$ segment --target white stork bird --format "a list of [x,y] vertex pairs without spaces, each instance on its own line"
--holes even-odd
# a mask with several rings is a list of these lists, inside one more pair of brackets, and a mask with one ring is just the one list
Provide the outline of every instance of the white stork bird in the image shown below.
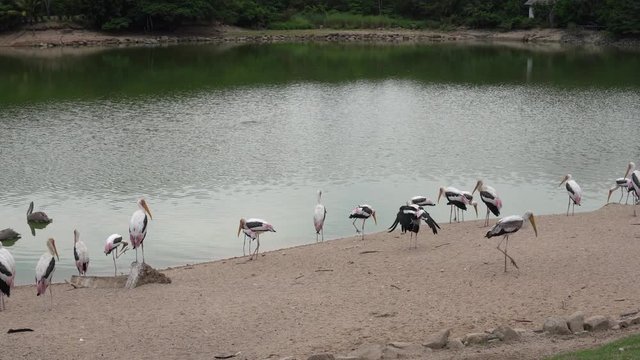
[[[497,247],[498,250],[505,255],[504,271],[507,272],[507,258],[509,258],[512,264],[518,269],[517,265],[513,258],[507,254],[509,235],[515,233],[525,226],[526,222],[530,222],[534,230],[536,238],[538,234],[534,214],[528,210],[523,216],[515,215],[508,216],[499,220],[485,235],[486,238],[490,238],[496,236],[504,235],[503,240],[501,240]],[[504,250],[499,247],[505,239],[506,241]]]
[[106,239],[105,244],[104,252],[107,257],[110,253],[112,255],[114,266],[114,276],[117,276],[117,268],[116,259],[126,252],[127,250],[128,243],[124,241],[122,235],[118,234],[112,234]]
[[567,211],[567,217],[569,214],[569,209],[573,201],[572,215],[574,215],[575,205],[581,206],[581,200],[583,195],[582,190],[575,180],[574,181],[571,174],[566,174],[559,186],[560,186],[566,182],[565,186],[569,196],[569,199]]
[[0,243],[0,310],[5,310],[4,296],[10,297],[10,291],[14,284],[14,281],[16,269],[16,264],[14,259],[11,253],[7,249],[2,246],[2,243]]
[[316,232],[316,243],[318,240],[318,235],[322,233],[322,241],[324,241],[323,227],[326,217],[327,211],[325,207],[321,202],[322,191],[318,189],[317,196],[317,205],[315,206],[313,219]]
[[637,216],[636,208],[638,204],[638,200],[640,200],[640,171],[635,169],[635,163],[631,162],[628,165],[627,170],[625,174],[625,178],[630,174],[631,185],[634,190],[636,198],[634,202],[634,216]]
[[79,239],[79,232],[76,230],[74,230],[74,255],[75,263],[80,275],[86,275],[90,259],[86,245]]
[[472,195],[477,190],[479,191],[481,199],[487,208],[485,221],[484,226],[489,226],[489,220],[490,212],[494,214],[497,218],[500,214],[500,210],[502,207],[502,201],[493,187],[485,185],[482,180],[478,180],[472,192]]
[[[356,230],[356,234],[361,233],[362,237],[362,240],[364,240],[364,226],[366,221],[369,217],[373,217],[375,224],[377,225],[376,211],[368,204],[362,204],[364,205],[359,205],[352,210],[349,216],[350,220],[352,217],[354,220],[352,224]],[[355,222],[359,219],[362,219],[362,227],[361,231],[355,226]]]
[[607,203],[609,203],[611,195],[615,190],[620,189],[621,191],[621,196],[618,203],[621,203],[621,201],[624,196],[624,192],[626,191],[627,195],[625,202],[625,205],[628,204],[628,199],[630,194],[633,193],[633,198],[632,198],[635,204],[636,200],[636,195],[635,190],[633,187],[631,179],[627,178],[619,178],[615,180],[616,185],[609,189]]
[[414,204],[414,205],[418,205],[419,207],[430,206],[435,206],[436,204],[434,201],[429,198],[425,196],[414,196],[408,201],[407,205]]
[[[450,213],[450,222],[451,224],[454,206],[458,209],[465,211],[467,210],[467,205],[471,204],[468,200],[463,191],[460,190],[454,187],[440,187],[437,202],[439,203],[441,197],[444,195],[448,201],[447,204],[451,206]],[[458,222],[460,221],[459,216],[456,218],[454,215],[454,220]],[[477,203],[476,205],[476,213],[477,211]]]
[[260,242],[259,237],[261,233],[268,232],[276,232],[272,225],[264,220],[261,219],[251,218],[247,220],[241,217],[238,232],[238,237],[242,230],[249,230],[255,234],[257,243],[254,253],[250,256],[250,260],[254,258],[257,259],[257,255],[259,250]]
[[145,239],[147,233],[148,223],[148,219],[152,220],[152,216],[148,206],[145,200],[142,198],[137,201],[139,209],[134,212],[131,217],[129,227],[130,241],[133,247],[136,251],[136,264],[138,260],[137,248],[141,246],[142,248],[143,263],[145,262],[144,255],[144,247],[143,242]]
[[[44,300],[45,291],[52,281],[53,274],[55,270],[55,264],[56,262],[54,256],[59,260],[57,249],[53,238],[49,238],[46,243],[48,251],[41,256],[36,266],[36,276],[37,296],[43,295]],[[50,287],[51,304],[52,306],[52,291]]]

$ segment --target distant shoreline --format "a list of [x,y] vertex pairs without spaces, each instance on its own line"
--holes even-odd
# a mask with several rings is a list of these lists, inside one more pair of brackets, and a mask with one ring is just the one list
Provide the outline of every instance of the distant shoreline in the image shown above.
[[110,47],[143,46],[184,43],[294,43],[306,42],[329,43],[460,43],[467,42],[498,43],[541,44],[605,46],[640,48],[640,40],[613,40],[604,32],[588,30],[570,31],[559,29],[537,29],[503,32],[488,30],[456,30],[452,31],[387,29],[338,30],[330,29],[294,30],[251,30],[222,26],[215,27],[194,27],[182,29],[174,33],[156,34],[135,33],[131,34],[116,34],[92,31],[83,29],[59,28],[31,29],[0,33],[0,47],[24,48],[85,47],[106,46]]

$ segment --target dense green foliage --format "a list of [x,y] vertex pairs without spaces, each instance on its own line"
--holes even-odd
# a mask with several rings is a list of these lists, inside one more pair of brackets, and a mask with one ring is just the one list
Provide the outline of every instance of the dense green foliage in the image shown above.
[[640,1],[602,0],[550,0],[547,4],[536,5],[536,19],[529,19],[523,0],[311,0],[0,0],[0,31],[24,23],[39,21],[45,16],[55,16],[59,18],[82,22],[86,26],[104,30],[170,30],[186,24],[210,23],[215,21],[245,27],[283,29],[336,28],[379,28],[383,27],[422,28],[426,27],[447,28],[462,26],[473,28],[495,28],[505,30],[543,26],[574,28],[582,27],[608,30],[617,35],[640,35]]
[[610,343],[595,349],[584,350],[552,357],[550,360],[626,360],[631,360],[640,358],[640,335],[634,335],[627,338]]

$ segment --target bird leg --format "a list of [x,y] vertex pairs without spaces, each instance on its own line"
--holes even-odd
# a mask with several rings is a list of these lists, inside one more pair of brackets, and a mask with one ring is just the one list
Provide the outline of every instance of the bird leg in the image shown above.
[[361,233],[360,232],[360,230],[356,227],[355,222],[357,221],[357,217],[352,223],[352,225],[353,225],[355,229],[357,234]]
[[571,203],[571,198],[569,198],[569,200],[567,210],[567,216],[569,216],[569,211]]
[[621,196],[619,200],[619,204],[620,204],[622,199],[624,195],[624,191],[623,188],[620,188],[621,192]]
[[135,251],[136,249],[136,265],[138,262],[138,250],[136,247]]
[[[114,276],[117,276],[117,267],[115,254],[116,253],[112,252],[112,256],[114,265]],[[116,251],[117,253],[117,249],[116,247]]]
[[50,296],[50,310],[52,310],[53,305],[52,288],[53,279],[53,275],[51,275],[49,286]]
[[452,221],[453,206],[450,206],[450,219],[449,223],[453,222]]
[[1,292],[0,295],[0,311],[4,311],[5,307],[4,302],[4,296]]
[[144,245],[142,242],[141,246],[142,250],[143,264],[145,264],[144,251]]
[[366,219],[363,219],[362,228],[362,234],[361,232],[362,236],[362,240],[364,240],[364,228]]
[[256,238],[257,242],[257,244],[254,254],[252,255],[252,259],[253,258],[257,259],[257,257],[259,249],[260,244],[259,239],[259,233]]
[[574,216],[575,212],[575,202],[573,202],[572,207],[572,216]]
[[324,242],[324,238],[323,227],[321,230],[321,234],[322,242]]
[[[505,273],[507,270],[507,258],[509,258],[511,262],[516,269],[519,269],[515,261],[512,257],[508,255],[506,250],[508,245],[508,235],[505,235],[498,245],[496,249],[505,255]],[[505,250],[501,250],[500,246],[504,240],[505,241],[506,240]]]

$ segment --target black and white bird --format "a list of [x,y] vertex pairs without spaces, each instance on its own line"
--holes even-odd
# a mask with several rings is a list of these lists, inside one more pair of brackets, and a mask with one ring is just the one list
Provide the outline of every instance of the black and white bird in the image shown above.
[[[450,205],[450,223],[452,222],[454,207],[461,210],[466,211],[469,204],[468,200],[465,196],[462,191],[454,187],[440,187],[437,202],[439,203],[441,197],[444,195],[447,200],[447,205]],[[454,221],[460,221],[459,216],[453,218]]]
[[314,223],[314,227],[316,232],[316,243],[318,240],[318,235],[321,234],[322,241],[324,241],[324,237],[323,230],[324,224],[326,217],[327,211],[325,207],[321,202],[322,191],[318,189],[317,196],[317,204],[314,209],[314,215],[313,219]]
[[[54,271],[55,272],[56,258],[59,260],[57,249],[53,238],[49,238],[46,243],[48,251],[42,254],[36,266],[36,278],[37,296],[43,295],[43,299],[47,288],[51,284]],[[53,304],[51,287],[50,289],[51,305]]]
[[575,205],[581,206],[581,201],[583,193],[582,190],[575,180],[574,181],[571,174],[567,174],[563,179],[559,185],[560,186],[565,184],[566,189],[569,196],[569,200],[567,210],[567,217],[569,214],[569,209],[573,202],[572,215],[574,215]]
[[145,240],[148,228],[148,222],[153,219],[147,203],[145,199],[141,198],[137,202],[139,209],[134,212],[131,217],[129,227],[130,241],[133,248],[136,252],[136,264],[138,261],[137,248],[141,246],[142,250],[143,263],[145,262],[144,253],[144,240]]
[[640,171],[636,169],[635,163],[631,162],[628,165],[627,170],[624,177],[626,178],[628,176],[631,181],[631,185],[638,199],[634,203],[634,216],[637,216],[636,208],[638,204],[640,197]]
[[[437,234],[437,230],[440,229],[439,225],[433,219],[428,212],[418,205],[413,204],[411,205],[404,205],[400,207],[395,220],[393,224],[388,228],[388,232],[393,232],[399,223],[401,227],[401,231],[403,234],[407,231],[415,234],[415,242],[413,247],[417,249],[417,238],[420,228],[420,223],[423,219],[431,229],[434,234]],[[410,233],[410,243],[413,235]]]
[[4,296],[10,297],[11,288],[13,288],[16,270],[16,265],[15,260],[11,253],[8,249],[4,248],[0,242],[0,310],[4,310],[5,308]]
[[413,196],[409,201],[407,205],[413,204],[417,205],[421,207],[428,206],[435,206],[436,204],[434,201],[429,198],[425,196]]
[[76,266],[81,276],[86,275],[87,270],[89,265],[89,257],[88,250],[85,244],[79,238],[79,232],[76,230],[74,230],[74,257]]
[[39,223],[43,223],[47,224],[52,222],[54,220],[50,218],[42,211],[34,212],[33,213],[34,207],[34,202],[32,201],[29,206],[27,212],[27,220],[28,222]]
[[276,232],[273,226],[269,223],[264,220],[255,218],[251,218],[247,220],[241,217],[238,230],[238,237],[240,232],[244,230],[250,230],[251,233],[255,233],[256,237],[257,244],[254,253],[250,255],[250,259],[257,259],[257,257],[260,245],[260,234],[266,232]]
[[104,252],[107,257],[110,253],[112,255],[114,266],[114,276],[117,276],[117,268],[116,259],[118,258],[128,250],[128,243],[124,241],[122,235],[118,234],[112,234],[106,239],[105,244]]
[[477,190],[479,191],[481,199],[487,208],[486,216],[484,226],[489,226],[489,212],[493,213],[497,218],[500,214],[500,211],[502,207],[502,201],[493,187],[488,186],[484,184],[482,180],[478,180],[472,192],[472,195]]
[[627,178],[619,178],[615,180],[616,185],[609,189],[607,203],[609,203],[611,195],[615,190],[620,189],[621,191],[621,196],[618,202],[619,204],[624,196],[625,191],[627,195],[625,201],[625,205],[628,204],[629,195],[633,195],[631,200],[635,203],[637,197],[631,179]]
[[[505,262],[504,271],[507,272],[507,258],[509,258],[512,264],[518,269],[518,267],[514,259],[507,254],[509,235],[517,232],[524,227],[527,222],[530,222],[534,230],[536,238],[538,234],[534,214],[528,210],[523,216],[515,215],[508,216],[501,219],[486,233],[485,237],[488,238],[504,235],[503,239],[500,242],[497,247],[498,250],[505,255]],[[499,247],[506,239],[504,250]]]
[[[364,240],[364,226],[367,219],[373,217],[375,224],[377,225],[376,211],[368,204],[362,204],[364,205],[359,205],[352,210],[348,218],[353,218],[354,220],[352,224],[356,230],[356,233],[361,233],[362,237],[362,240]],[[356,227],[355,223],[358,219],[362,219],[362,226],[361,230]]]

